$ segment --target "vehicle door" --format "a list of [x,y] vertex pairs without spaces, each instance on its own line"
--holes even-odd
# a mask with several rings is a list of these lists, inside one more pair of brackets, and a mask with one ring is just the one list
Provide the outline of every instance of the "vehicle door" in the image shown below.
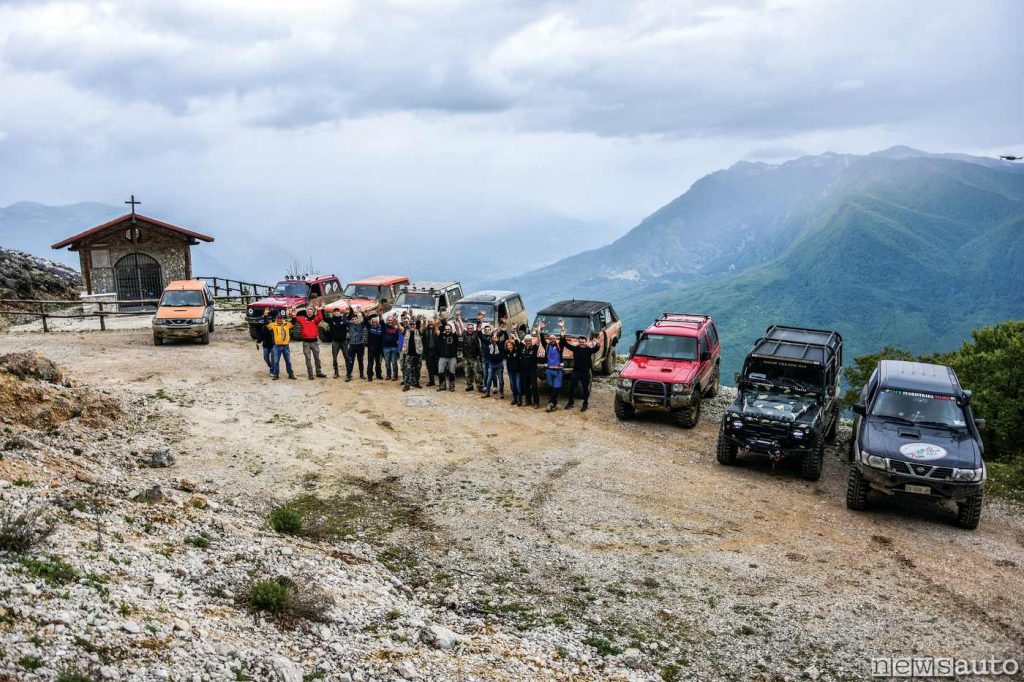
[[702,331],[699,336],[698,351],[699,362],[697,375],[702,389],[706,387],[712,378],[714,366],[714,357],[711,351],[707,333],[706,331]]
[[[879,380],[878,373],[877,366],[861,390],[858,398],[858,402],[864,405],[869,414],[871,410],[872,402],[877,394]],[[854,414],[853,429],[853,453],[859,452],[859,439],[860,429],[863,418],[861,415]]]
[[339,299],[341,294],[341,284],[336,279],[326,282],[326,290],[324,296],[325,304],[333,302]]
[[309,304],[314,304],[323,297],[323,284],[318,282],[310,285],[306,303]]
[[204,285],[202,289],[202,293],[208,319],[212,319],[214,312],[215,302],[207,287]]

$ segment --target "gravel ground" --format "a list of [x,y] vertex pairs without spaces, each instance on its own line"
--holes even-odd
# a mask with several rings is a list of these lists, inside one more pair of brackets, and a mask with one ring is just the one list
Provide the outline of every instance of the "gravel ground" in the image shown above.
[[[713,460],[718,417],[731,398],[728,389],[706,404],[701,425],[686,431],[657,416],[621,423],[612,417],[610,382],[597,382],[590,412],[550,414],[467,393],[401,392],[392,382],[269,381],[256,349],[242,330],[219,330],[207,348],[182,343],[154,349],[145,331],[0,336],[0,354],[23,349],[26,339],[99,394],[123,402],[128,416],[109,425],[85,426],[77,417],[42,432],[11,419],[0,473],[3,501],[13,507],[44,505],[57,530],[32,557],[61,556],[79,575],[66,585],[32,577],[22,557],[6,555],[0,565],[0,679],[54,679],[60,660],[94,665],[108,679],[297,679],[322,671],[324,679],[855,679],[867,676],[870,657],[928,655],[974,658],[1022,656],[1024,524],[1014,511],[989,503],[979,531],[965,532],[952,525],[953,510],[873,498],[871,511],[855,515],[844,507],[846,431],[828,455],[822,482],[805,483],[794,468],[747,457],[738,467],[722,468]],[[333,601],[325,622],[282,623],[254,617],[241,599],[251,579],[281,575],[318,588]],[[291,501],[320,523],[316,538],[273,534],[264,518],[275,503]],[[152,449],[167,447],[177,456],[170,469],[142,467]],[[159,482],[168,499],[144,504],[131,497]],[[103,528],[103,550],[96,547],[97,519]],[[209,546],[189,544],[205,533]]]

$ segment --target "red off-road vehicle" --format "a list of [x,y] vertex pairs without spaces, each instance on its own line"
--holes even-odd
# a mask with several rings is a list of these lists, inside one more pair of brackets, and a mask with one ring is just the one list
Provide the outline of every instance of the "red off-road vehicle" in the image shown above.
[[274,318],[280,310],[291,316],[309,303],[330,303],[342,297],[342,286],[335,274],[326,276],[305,276],[287,277],[277,283],[271,295],[249,305],[246,310],[246,321],[249,325],[250,337],[257,339],[260,325],[265,324],[267,318]]
[[645,330],[636,332],[637,342],[630,349],[629,359],[620,372],[617,382],[614,403],[615,416],[622,421],[633,418],[636,412],[645,410],[667,412],[676,415],[680,426],[692,429],[699,421],[702,398],[716,395],[720,386],[720,340],[713,320],[707,315],[679,313],[665,313]]

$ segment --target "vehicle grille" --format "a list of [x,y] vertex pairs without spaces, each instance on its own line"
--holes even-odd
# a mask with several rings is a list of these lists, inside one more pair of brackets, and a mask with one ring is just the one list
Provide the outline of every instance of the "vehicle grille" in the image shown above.
[[790,435],[792,425],[786,422],[780,422],[767,419],[752,419],[748,418],[746,421],[745,432],[757,437],[762,437],[779,440],[786,438]]
[[171,326],[181,326],[185,325],[190,324],[190,319],[167,319],[165,322],[166,325]]
[[917,477],[943,480],[951,478],[953,474],[953,469],[949,467],[939,467],[925,464],[911,463],[890,459],[889,464],[890,470],[894,472]]
[[634,383],[633,391],[635,396],[665,398],[667,394],[667,388],[666,384],[662,382],[658,382],[641,380]]

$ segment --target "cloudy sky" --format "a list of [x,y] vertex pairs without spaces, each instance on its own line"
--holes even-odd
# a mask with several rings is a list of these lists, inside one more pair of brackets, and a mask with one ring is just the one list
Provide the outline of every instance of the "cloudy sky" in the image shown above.
[[460,235],[547,224],[578,231],[579,242],[596,245],[626,230],[704,174],[746,158],[773,161],[830,150],[862,153],[901,143],[935,151],[1024,153],[1024,33],[1024,4],[1018,0],[892,0],[636,1],[300,0],[0,1],[0,206],[18,201],[119,203],[131,191],[143,198],[145,211],[233,237],[244,230],[262,238],[361,234],[388,242],[427,231],[440,248]]

